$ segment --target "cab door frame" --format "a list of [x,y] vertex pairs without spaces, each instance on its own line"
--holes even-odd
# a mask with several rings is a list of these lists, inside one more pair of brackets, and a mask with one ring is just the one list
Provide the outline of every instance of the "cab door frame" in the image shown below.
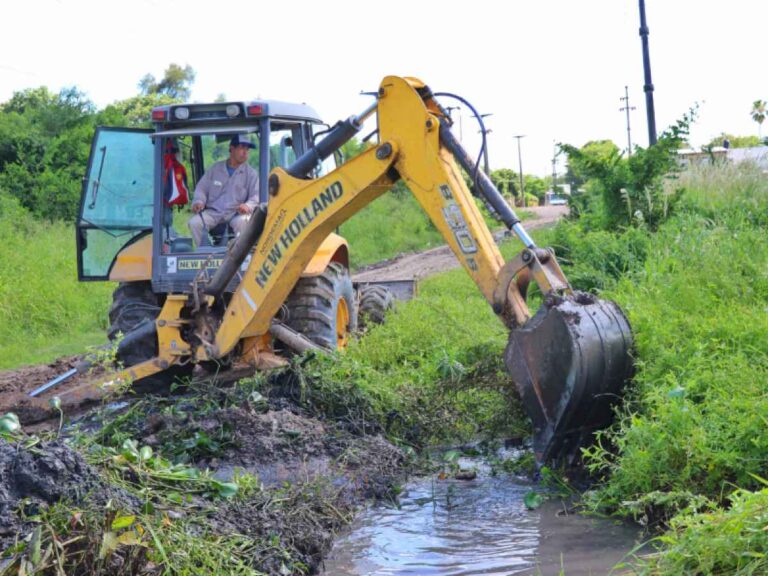
[[[77,270],[79,281],[102,281],[109,280],[109,274],[117,255],[124,248],[152,231],[152,223],[144,225],[136,225],[126,224],[112,227],[113,230],[118,230],[123,234],[111,234],[109,226],[102,223],[95,223],[84,217],[84,211],[89,198],[92,206],[96,203],[101,185],[100,178],[106,153],[105,149],[99,156],[99,136],[104,133],[111,132],[120,132],[130,134],[145,134],[148,140],[153,131],[152,129],[119,127],[98,126],[94,132],[86,172],[84,176],[76,227]],[[87,230],[100,230],[115,237],[136,231],[114,255],[111,262],[102,275],[92,274],[86,274],[84,268],[83,253],[88,247]],[[99,171],[99,177],[95,181],[92,177],[92,171],[96,161],[102,162]],[[156,193],[153,189],[153,198]]]

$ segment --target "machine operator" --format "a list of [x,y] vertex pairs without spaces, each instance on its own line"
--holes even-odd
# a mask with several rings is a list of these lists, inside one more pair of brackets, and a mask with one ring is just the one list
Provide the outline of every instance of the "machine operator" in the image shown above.
[[251,215],[258,205],[258,174],[248,163],[249,150],[256,147],[245,135],[236,135],[230,140],[229,159],[214,164],[206,172],[196,187],[191,208],[193,214],[188,222],[196,247],[204,244],[203,235],[221,223],[229,223],[237,236],[243,231]]

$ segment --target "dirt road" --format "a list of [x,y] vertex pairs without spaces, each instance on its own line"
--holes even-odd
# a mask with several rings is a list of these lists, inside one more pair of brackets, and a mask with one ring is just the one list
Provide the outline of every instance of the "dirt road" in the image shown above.
[[[374,283],[381,280],[404,280],[419,279],[457,267],[459,263],[454,254],[446,244],[426,251],[402,255],[390,260],[375,264],[365,268],[353,275],[353,280],[357,282],[370,282]],[[522,222],[527,231],[551,225],[565,215],[568,210],[567,206],[546,206],[525,209],[535,216]]]

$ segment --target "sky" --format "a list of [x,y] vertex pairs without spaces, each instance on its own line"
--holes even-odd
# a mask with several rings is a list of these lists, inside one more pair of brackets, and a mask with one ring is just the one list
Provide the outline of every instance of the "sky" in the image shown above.
[[[520,156],[525,174],[550,175],[557,141],[580,146],[591,140],[611,139],[621,148],[627,148],[627,125],[623,97],[628,86],[632,145],[648,145],[638,0],[391,0],[380,2],[341,0],[228,1],[176,0],[5,0],[0,38],[0,103],[17,91],[45,85],[54,92],[75,85],[99,107],[138,94],[138,81],[149,72],[159,79],[169,64],[189,65],[196,71],[191,100],[208,101],[223,93],[231,100],[265,98],[308,103],[330,124],[362,111],[371,101],[361,91],[375,91],[384,76],[417,76],[437,92],[453,92],[470,101],[485,118],[491,167],[518,170]],[[768,99],[768,76],[764,70],[768,49],[768,3],[764,0],[646,0],[657,131],[661,132],[698,102],[699,117],[691,132],[691,143],[697,147],[724,132],[739,135],[758,135],[758,125],[749,117],[753,100]],[[479,127],[466,108],[459,110],[461,139],[471,155],[476,156],[480,145]],[[565,163],[559,158],[555,166],[561,174]]]

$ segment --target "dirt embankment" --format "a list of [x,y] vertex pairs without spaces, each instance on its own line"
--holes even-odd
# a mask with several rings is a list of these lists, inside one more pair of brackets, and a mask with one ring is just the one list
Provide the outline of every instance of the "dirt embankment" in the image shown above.
[[[155,540],[135,536],[104,556],[99,543],[109,539],[110,509],[136,518],[135,525],[152,526],[166,547],[178,541],[180,531],[195,539],[198,531],[217,546],[244,538],[252,543],[238,560],[266,574],[314,574],[338,532],[367,498],[392,498],[405,475],[405,454],[374,431],[364,432],[348,423],[326,420],[307,412],[296,400],[300,393],[283,382],[273,387],[251,381],[234,387],[194,389],[175,397],[144,397],[116,410],[107,407],[94,411],[80,422],[89,443],[88,453],[65,440],[40,441],[29,435],[0,438],[0,551],[17,549],[9,555],[14,563],[32,559],[31,544],[17,544],[43,528],[43,550],[55,545],[53,540],[73,544],[63,552],[72,574],[158,574],[174,567],[172,553],[168,562],[150,562],[146,549],[160,550]],[[238,483],[245,472],[259,484],[249,492],[229,498],[199,492],[199,479],[186,481],[175,476],[171,465],[194,468],[212,482]],[[126,438],[164,459],[140,465],[120,460]],[[58,503],[66,507],[64,525],[44,520],[47,508]],[[170,500],[172,492],[188,496]]]

